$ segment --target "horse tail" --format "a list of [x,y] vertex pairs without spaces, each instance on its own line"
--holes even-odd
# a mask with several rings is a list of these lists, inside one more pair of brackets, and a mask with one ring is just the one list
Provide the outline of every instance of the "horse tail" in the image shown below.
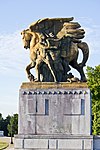
[[78,65],[81,67],[85,66],[86,63],[88,59],[89,55],[89,48],[87,44],[88,43],[82,42],[80,43],[78,43],[78,49],[79,47],[82,51],[83,55],[83,59],[81,63]]

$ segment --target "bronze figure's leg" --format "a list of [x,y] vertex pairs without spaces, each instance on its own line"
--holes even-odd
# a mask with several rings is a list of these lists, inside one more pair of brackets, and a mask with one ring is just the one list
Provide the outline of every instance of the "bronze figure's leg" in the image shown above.
[[54,79],[54,82],[57,82],[56,74],[55,70],[53,66],[53,62],[51,61],[49,56],[47,55],[46,59],[44,59],[44,62],[48,65],[48,69],[49,68],[52,75]]
[[52,63],[48,62],[50,63],[47,64],[51,72],[54,79],[54,82],[57,82],[57,80],[54,68],[53,67]]
[[36,61],[36,66],[35,67],[37,76],[37,80],[36,81],[40,82],[41,81],[40,78],[41,69],[40,68],[42,64],[42,59],[40,58],[39,57]]

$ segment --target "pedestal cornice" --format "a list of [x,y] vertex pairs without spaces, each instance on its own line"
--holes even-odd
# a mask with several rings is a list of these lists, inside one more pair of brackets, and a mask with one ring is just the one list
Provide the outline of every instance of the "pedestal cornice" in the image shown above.
[[76,83],[71,83],[61,82],[57,83],[53,82],[23,82],[21,86],[22,89],[38,89],[36,88],[41,89],[56,88],[66,88],[70,89],[81,88],[88,88],[88,87],[87,83],[80,82],[78,83],[74,82]]

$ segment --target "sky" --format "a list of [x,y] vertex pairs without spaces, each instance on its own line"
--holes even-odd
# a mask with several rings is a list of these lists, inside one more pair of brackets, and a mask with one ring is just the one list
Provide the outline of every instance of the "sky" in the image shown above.
[[100,15],[99,17],[100,11],[100,0],[0,0],[0,114],[1,112],[4,118],[9,114],[10,115],[11,115],[15,113],[18,113],[19,91],[22,82],[28,82],[28,80],[25,71],[25,67],[30,63],[29,54],[29,50],[24,50],[22,42],[20,32],[25,29],[27,29],[30,24],[35,21],[42,18],[65,17],[74,17],[74,21],[75,21],[80,23],[82,28],[86,30],[85,38],[82,40],[88,43],[90,52],[89,58],[87,64],[89,66],[94,67],[100,64]]

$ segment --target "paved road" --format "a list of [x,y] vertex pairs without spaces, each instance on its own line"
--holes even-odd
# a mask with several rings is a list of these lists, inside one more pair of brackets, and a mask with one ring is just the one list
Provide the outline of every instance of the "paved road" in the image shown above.
[[14,150],[14,144],[10,144],[10,139],[12,138],[8,137],[0,137],[0,141],[1,141],[9,143],[9,146],[4,150]]

